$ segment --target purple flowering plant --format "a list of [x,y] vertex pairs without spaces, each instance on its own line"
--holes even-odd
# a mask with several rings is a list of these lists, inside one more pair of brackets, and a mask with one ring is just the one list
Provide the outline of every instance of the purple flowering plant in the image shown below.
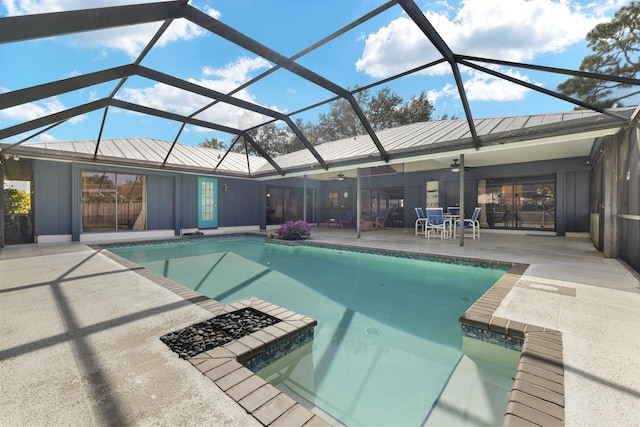
[[294,222],[290,220],[281,225],[277,232],[279,238],[286,240],[299,240],[310,236],[310,232],[308,223],[303,220],[298,220]]

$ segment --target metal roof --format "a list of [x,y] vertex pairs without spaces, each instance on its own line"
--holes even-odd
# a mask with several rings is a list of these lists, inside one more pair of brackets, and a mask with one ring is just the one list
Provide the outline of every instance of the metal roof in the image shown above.
[[[404,163],[426,158],[444,158],[443,168],[459,151],[467,150],[473,153],[470,157],[478,159],[481,153],[491,157],[491,147],[498,146],[503,149],[513,145],[517,147],[511,156],[515,158],[526,158],[520,143],[527,140],[532,148],[541,141],[558,138],[553,149],[546,145],[546,158],[560,158],[564,156],[587,155],[596,137],[615,133],[623,126],[620,121],[604,114],[587,110],[562,113],[489,118],[475,120],[475,127],[482,142],[480,150],[476,150],[473,137],[464,120],[432,121],[416,123],[384,130],[377,133],[380,142],[390,157],[392,163]],[[13,149],[16,154],[36,157],[105,163],[243,177],[277,178],[281,175],[267,160],[261,157],[189,145],[171,143],[151,138],[128,138],[124,139],[105,139],[97,146],[96,141],[81,141],[38,143],[27,143]],[[322,144],[315,147],[330,168],[347,171],[363,165],[381,165],[387,163],[379,158],[376,148],[368,134]],[[305,149],[273,158],[282,170],[288,173],[315,175],[325,170],[314,155]],[[637,109],[629,107],[615,110],[616,114],[631,119]],[[491,164],[490,160],[484,159],[482,164]],[[7,145],[0,144],[4,152]],[[576,143],[582,148],[576,151]]]
[[[227,154],[224,150],[220,150],[196,146],[176,144],[170,152],[172,144],[166,141],[148,138],[127,138],[125,139],[105,139],[99,144],[96,155],[96,141],[79,141],[34,143],[24,144],[14,153],[37,157],[106,163],[142,167],[162,168],[174,170],[195,171],[202,173],[214,173],[226,175],[248,176],[250,171],[259,169],[268,163],[264,158],[231,152]],[[165,164],[166,153],[170,153]]]
[[[563,113],[546,114],[479,119],[474,122],[478,137],[482,141],[480,147],[489,147],[497,144],[501,145],[529,140],[561,136],[578,140],[584,139],[583,133],[601,130],[606,134],[614,133],[623,126],[618,120],[594,111],[579,110]],[[387,129],[377,133],[381,143],[392,160],[407,161],[412,157],[447,152],[457,152],[463,149],[475,149],[474,138],[464,120],[449,120],[423,122]],[[376,163],[376,151],[367,134],[322,144],[317,147],[318,152],[330,166],[347,168],[348,163],[354,168],[360,163]],[[313,170],[319,166],[307,152],[303,150],[277,157],[276,160],[283,170],[288,172]],[[627,107],[614,110],[619,114],[630,119],[635,111],[635,107]],[[269,164],[265,164],[256,174],[274,173]],[[595,136],[589,136],[592,143]]]
[[[640,80],[537,65],[516,63],[494,58],[481,58],[454,53],[413,0],[390,0],[293,56],[288,57],[188,4],[187,0],[172,1],[0,18],[0,43],[10,43],[152,22],[163,23],[133,63],[11,91],[0,94],[0,110],[110,82],[117,83],[109,96],[21,123],[0,129],[0,141],[41,128],[45,131],[77,116],[94,111],[104,111],[102,124],[93,143],[93,159],[137,161],[165,167],[190,168],[235,174],[283,175],[303,165],[329,170],[332,162],[373,157],[382,162],[389,162],[402,153],[423,152],[426,147],[467,144],[477,150],[486,146],[485,137],[492,138],[502,133],[517,133],[537,122],[542,125],[562,122],[566,116],[538,115],[526,118],[474,119],[469,106],[459,67],[469,67],[538,92],[593,111],[622,125],[629,119],[614,110],[607,110],[495,71],[491,64],[513,66],[562,75],[577,76],[640,86]],[[441,59],[370,84],[367,89],[409,75],[444,62],[451,68],[465,116],[463,120],[437,123],[424,123],[378,132],[374,131],[353,95],[364,88],[349,90],[298,63],[298,59],[382,13],[392,7],[400,7],[424,35],[424,42],[436,48],[441,55]],[[173,22],[178,19],[184,19],[213,35],[267,60],[274,65],[270,70],[226,93],[222,93],[141,64]],[[347,101],[367,133],[352,140],[313,146],[290,117],[301,111],[285,113],[234,97],[237,92],[268,76],[276,70],[283,70],[327,91],[334,97],[316,105],[327,103],[340,98]],[[306,148],[306,152],[272,159],[248,133],[249,129],[233,128],[212,120],[201,119],[201,112],[223,103],[285,123]],[[167,85],[210,100],[208,104],[190,114],[181,114],[124,101],[117,96],[129,77],[138,77]],[[109,126],[107,119],[110,106],[177,122],[182,125],[172,144],[138,137],[110,141],[102,138],[103,128]],[[217,154],[177,144],[186,124],[226,132],[242,138],[258,152],[263,159],[239,157],[229,151],[221,164],[217,164]],[[75,155],[85,157],[91,154],[91,142],[71,143]],[[19,151],[20,146],[39,134],[42,130],[13,144],[3,146],[4,155]],[[118,157],[126,151],[128,157]]]

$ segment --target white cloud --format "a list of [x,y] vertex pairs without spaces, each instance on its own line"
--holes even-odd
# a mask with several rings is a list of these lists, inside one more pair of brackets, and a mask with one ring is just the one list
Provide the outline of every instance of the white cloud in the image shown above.
[[46,133],[44,133],[39,135],[38,136],[38,141],[41,142],[54,142],[58,141],[58,139],[51,135]]
[[[548,52],[560,52],[569,46],[584,39],[587,32],[604,19],[601,7],[597,10],[564,0],[511,0],[507,2],[500,0],[469,0],[461,2],[455,16],[450,17],[445,9],[440,13],[429,11],[425,15],[454,53],[516,61],[526,61]],[[441,56],[418,27],[408,17],[399,17],[374,33],[368,35],[361,58],[356,63],[356,69],[376,78],[383,78],[441,58]],[[447,65],[426,69],[427,74],[442,74],[449,71]]]
[[59,112],[65,109],[64,105],[56,98],[54,97],[43,100],[39,103],[31,102],[0,110],[0,117],[7,118],[13,120],[28,121]]
[[[57,97],[52,97],[36,102],[27,103],[12,107],[0,110],[0,118],[3,118],[15,121],[29,121],[56,113],[67,109],[61,101]],[[88,117],[84,114],[69,119],[68,122],[72,124],[76,124],[85,121]]]
[[[118,98],[126,101],[187,116],[189,116],[214,100],[191,93],[161,83],[157,83],[145,88],[123,88],[119,93]],[[202,70],[204,77],[199,79],[189,78],[188,82],[224,93],[228,93],[244,82],[250,79],[253,72],[271,68],[269,62],[261,58],[254,59],[243,57],[221,68],[206,67]],[[264,116],[223,103],[219,103],[197,115],[195,118],[239,129],[244,129],[256,125],[265,121]],[[255,98],[246,89],[235,93],[233,97],[256,104]],[[217,79],[206,77],[218,77]],[[197,129],[205,131],[209,129]]]
[[[483,73],[477,71],[473,71],[470,78],[464,82],[465,93],[469,101],[509,101],[522,100],[529,90],[523,86]],[[524,81],[529,82],[529,77],[513,71],[504,71],[502,73]]]
[[271,68],[272,65],[265,59],[261,57],[252,58],[246,57],[239,58],[233,63],[228,64],[221,68],[215,68],[208,66],[204,67],[202,71],[203,75],[210,76],[219,77],[221,82],[227,82],[235,85],[244,83],[249,80],[251,73],[259,70]]
[[[498,101],[498,102],[522,100],[530,89],[525,87],[491,75],[474,70],[468,70],[465,74],[469,77],[464,80],[464,87],[466,96],[469,101]],[[434,105],[438,102],[448,98],[460,99],[459,91],[455,85],[451,84],[447,84],[439,90],[431,90],[427,92],[427,97]],[[530,83],[529,77],[513,70],[501,70],[502,73],[511,77]],[[531,83],[541,87],[542,83]]]
[[442,89],[438,90],[429,90],[427,93],[427,98],[431,103],[435,105],[439,101],[444,98],[457,97],[459,93],[458,92],[457,87],[451,84],[446,84]]
[[[152,23],[88,32],[78,35],[71,35],[68,40],[72,45],[82,47],[101,47],[123,51],[131,58],[136,58],[147,44],[155,33],[160,27],[162,23]],[[9,16],[29,14],[35,14],[84,9],[88,7],[86,0],[2,0],[3,4],[7,10]],[[198,26],[184,19],[178,19],[173,21],[156,45],[161,46],[177,40],[188,40],[205,35],[206,31]],[[157,0],[92,0],[89,7],[93,8],[119,6],[153,2]],[[220,16],[219,12],[209,7],[205,7],[203,11],[216,19]]]

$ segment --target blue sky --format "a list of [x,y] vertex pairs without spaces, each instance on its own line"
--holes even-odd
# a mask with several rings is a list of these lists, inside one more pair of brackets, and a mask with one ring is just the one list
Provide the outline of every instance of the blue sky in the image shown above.
[[[454,53],[565,68],[578,69],[581,61],[589,52],[584,36],[597,24],[610,19],[628,0],[573,1],[567,0],[511,0],[421,1],[415,1]],[[363,86],[440,58],[437,52],[399,6],[395,5],[374,18],[299,59],[298,63],[343,87]],[[6,92],[133,62],[161,24],[150,24],[47,39],[0,45],[0,91]],[[383,4],[385,0],[192,0],[191,5],[287,57],[297,53]],[[184,20],[173,22],[159,43],[141,63],[145,66],[226,93],[270,68],[273,64]],[[461,73],[474,118],[569,111],[572,105],[463,67]],[[330,98],[333,94],[284,70],[279,70],[234,96],[286,114]],[[434,104],[436,118],[443,115],[464,117],[463,110],[449,67],[441,66],[394,81],[386,85],[405,99],[426,92]],[[201,97],[139,77],[131,77],[115,96],[120,99],[189,116],[210,101]],[[116,81],[0,111],[0,128],[4,128],[108,96],[116,85]],[[182,124],[110,107],[102,138],[150,137],[173,142]],[[2,0],[0,16],[8,16],[97,7],[139,3],[144,1],[108,0],[68,0],[30,1]],[[54,141],[96,139],[104,111],[98,110],[72,119],[35,137],[31,141]],[[266,117],[219,104],[195,117],[241,129],[267,121]],[[552,90],[568,77],[526,70],[495,67],[499,71]],[[231,135],[187,125],[179,139],[179,143],[196,144],[212,136],[230,142]],[[313,122],[327,107],[320,107],[293,117]],[[38,131],[33,130],[2,142],[17,142]]]

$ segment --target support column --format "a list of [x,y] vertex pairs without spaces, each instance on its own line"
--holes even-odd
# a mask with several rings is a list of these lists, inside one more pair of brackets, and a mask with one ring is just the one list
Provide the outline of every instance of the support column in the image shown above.
[[566,172],[558,172],[556,175],[556,224],[555,224],[557,236],[566,236],[566,211],[565,207],[566,203]]
[[464,154],[460,154],[460,160],[459,183],[459,201],[460,213],[459,224],[461,229],[460,234],[459,246],[464,246],[464,213],[465,205],[464,207],[465,191],[465,183],[464,179],[465,171],[465,163]]
[[[182,233],[183,224],[182,217],[182,206],[183,204],[181,194],[182,196],[182,182],[180,173],[174,176],[174,229],[174,235],[179,237]],[[146,208],[148,213],[148,206]],[[145,185],[149,185],[146,182]]]
[[4,170],[3,161],[4,160],[0,159],[0,177],[2,181],[2,191],[0,191],[0,248],[3,248],[5,246],[4,229],[4,220],[5,216],[4,207]]
[[617,257],[617,191],[618,193],[617,161],[618,151],[615,137],[606,137],[604,147],[603,182],[603,200],[604,210],[603,233],[603,255],[607,258],[613,258]]
[[306,173],[303,177],[303,219],[306,223],[307,219],[307,178]]
[[[81,170],[79,165],[75,163],[72,163],[71,172],[71,214],[72,224],[71,222],[72,240],[75,242],[80,241],[80,237],[82,224],[82,212],[81,193],[82,189]],[[39,171],[38,171],[34,177],[36,182],[40,179],[45,179]]]
[[360,172],[359,174],[360,169],[358,168],[356,171],[356,193],[355,197],[356,209],[356,218],[357,238],[359,239],[361,236],[361,210],[360,195],[361,187]]

